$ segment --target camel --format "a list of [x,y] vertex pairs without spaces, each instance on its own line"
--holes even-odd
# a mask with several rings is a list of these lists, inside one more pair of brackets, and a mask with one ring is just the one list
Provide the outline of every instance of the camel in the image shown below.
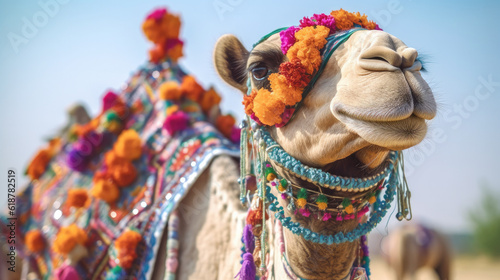
[[[293,158],[309,166],[346,178],[369,178],[380,174],[395,162],[393,151],[400,151],[418,144],[426,135],[426,122],[436,115],[436,106],[431,90],[420,75],[421,64],[416,50],[408,47],[399,39],[383,31],[360,30],[355,32],[332,53],[322,74],[289,123],[281,127],[269,126],[270,137]],[[247,218],[247,208],[241,205],[238,199],[238,180],[241,166],[234,158],[234,153],[214,155],[181,196],[175,212],[165,210],[161,203],[154,204],[156,208],[146,208],[138,215],[123,212],[123,220],[137,223],[152,215],[161,219],[154,231],[155,243],[148,244],[135,251],[141,260],[141,267],[136,264],[125,275],[151,279],[229,279],[242,274],[240,261],[241,249],[240,237],[245,231],[243,227]],[[288,59],[280,50],[281,40],[279,34],[273,34],[248,52],[234,35],[225,35],[216,42],[214,54],[215,68],[223,80],[245,94],[249,84],[253,89],[269,88],[268,74],[278,72],[279,65]],[[359,239],[332,245],[318,244],[293,234],[290,230],[283,228],[283,240],[279,239],[280,226],[269,219],[271,251],[279,252],[280,243],[286,245],[286,256],[293,274],[303,279],[343,279],[348,277],[360,244]],[[156,89],[158,72],[165,73],[166,80],[186,75],[173,58],[165,62],[163,58],[143,68],[135,75],[123,93],[125,97],[138,95],[147,100],[153,93],[149,85]],[[357,227],[360,221],[354,218],[340,222],[333,219],[325,221],[307,219],[286,208],[287,202],[280,198],[278,204],[284,206],[285,215],[305,227],[322,234],[332,234],[349,231]],[[104,242],[98,241],[87,242],[89,256],[81,261],[86,263],[77,270],[96,277],[112,272],[109,267],[120,263],[112,260],[121,252],[109,245],[106,267],[96,265],[94,270],[88,263]],[[282,267],[276,265],[268,279],[289,279]],[[120,228],[114,229],[109,238],[116,238],[127,224],[117,223]],[[153,139],[154,129],[140,134],[143,139]],[[347,195],[340,189],[323,191],[330,195]],[[111,210],[102,199],[92,205]],[[166,14],[153,12],[148,18],[153,21]],[[360,189],[348,193],[365,194],[374,188]],[[294,181],[310,190],[311,186],[299,178]],[[274,254],[274,260],[266,259],[271,263],[280,263],[279,254]],[[151,118],[161,118],[161,113],[155,109]],[[163,50],[151,50],[152,58]],[[47,206],[57,200],[48,197]],[[178,240],[169,238],[173,231]],[[145,178],[140,178],[148,186],[152,187]],[[211,120],[213,110],[205,116]],[[185,183],[186,177],[175,179]],[[154,158],[156,164],[166,164]],[[169,24],[175,24],[175,20],[169,19]],[[88,238],[96,238],[96,232]],[[144,256],[153,254],[149,260]],[[163,200],[164,193],[157,197]],[[151,236],[149,231],[142,236]],[[149,82],[142,88],[143,81]],[[273,188],[273,195],[279,196]],[[100,227],[103,232],[109,229]]]
[[391,232],[383,244],[386,251],[385,259],[388,265],[393,268],[397,279],[399,280],[408,279],[415,279],[418,270],[426,267],[432,269],[436,274],[440,280],[450,279],[450,275],[452,255],[450,246],[445,236],[439,232],[435,230],[419,224],[412,223],[399,228]]
[[[400,151],[416,145],[426,136],[426,121],[435,117],[436,105],[432,91],[420,74],[422,66],[416,50],[407,46],[399,38],[379,30],[361,30],[354,33],[335,50],[327,62],[323,72],[289,123],[282,127],[265,126],[270,135],[278,145],[292,157],[304,164],[337,175],[354,178],[369,178],[384,169],[390,151]],[[283,46],[279,33],[266,37],[250,51],[233,35],[225,35],[217,41],[214,53],[214,59],[216,70],[222,79],[245,95],[249,89],[270,89],[269,78],[280,70],[280,64],[289,60],[282,50]],[[284,229],[285,256],[293,273],[301,279],[330,279],[339,280],[348,277],[359,247],[359,240],[329,245],[315,243],[292,233],[289,229]],[[340,222],[333,220],[323,222],[316,219],[308,219],[289,210],[287,201],[280,199],[278,204],[284,208],[285,215],[303,227],[319,234],[331,234],[352,231],[360,222],[354,219]],[[289,279],[279,267],[274,270],[274,279]],[[303,181],[298,180],[306,190],[318,187]],[[270,245],[278,253],[278,245]],[[273,187],[272,194],[279,196]],[[347,194],[340,191],[337,195]],[[268,100],[272,100],[272,92]]]

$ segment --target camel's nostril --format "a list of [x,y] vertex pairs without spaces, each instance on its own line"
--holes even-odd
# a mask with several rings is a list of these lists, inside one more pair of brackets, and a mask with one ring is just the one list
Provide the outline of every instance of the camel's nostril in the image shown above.
[[401,68],[408,68],[412,66],[415,62],[416,58],[418,57],[418,53],[416,49],[412,48],[406,48],[401,52],[402,60]]
[[367,70],[374,71],[394,71],[400,68],[402,61],[402,56],[392,49],[387,47],[381,46],[375,46],[365,50],[361,53],[359,61],[359,65],[363,68]]

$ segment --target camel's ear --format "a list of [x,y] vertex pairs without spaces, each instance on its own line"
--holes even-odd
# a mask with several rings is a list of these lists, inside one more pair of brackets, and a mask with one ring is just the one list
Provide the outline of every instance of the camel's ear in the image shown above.
[[246,85],[247,79],[247,75],[246,66],[249,55],[249,53],[238,39],[233,35],[228,34],[223,36],[216,42],[214,53],[214,61],[215,67],[220,77],[226,82],[232,86],[240,90],[244,93],[248,90]]

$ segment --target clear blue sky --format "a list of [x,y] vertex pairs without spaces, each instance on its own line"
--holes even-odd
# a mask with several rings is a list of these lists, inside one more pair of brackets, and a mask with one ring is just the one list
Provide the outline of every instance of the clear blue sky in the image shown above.
[[[365,13],[372,19],[377,20],[386,31],[395,35],[427,57],[428,72],[424,75],[434,89],[440,108],[440,113],[430,126],[430,135],[424,145],[414,148],[407,154],[408,178],[413,194],[413,210],[416,219],[426,221],[447,231],[464,230],[468,228],[467,211],[479,204],[481,182],[488,182],[492,188],[499,189],[500,129],[500,72],[497,67],[500,60],[500,38],[498,28],[499,1],[355,1],[291,1],[281,4],[271,1],[226,0],[206,1],[88,1],[68,0],[45,19],[41,13],[45,9],[36,1],[16,1],[0,0],[0,168],[1,180],[5,182],[7,168],[13,167],[21,172],[31,157],[43,143],[43,137],[48,136],[65,123],[65,108],[77,101],[84,102],[91,113],[97,113],[101,96],[106,89],[119,87],[139,65],[145,61],[149,44],[142,35],[140,25],[146,13],[158,6],[168,6],[171,11],[181,14],[183,22],[181,37],[186,40],[185,57],[181,61],[186,70],[194,75],[206,86],[214,84],[224,98],[223,109],[242,116],[241,95],[223,83],[216,75],[211,59],[214,44],[219,36],[226,33],[236,34],[248,48],[263,35],[279,27],[297,24],[301,17],[340,8]],[[33,23],[33,16],[40,27],[15,48],[8,37],[14,34],[23,36],[24,18]],[[6,191],[0,188],[0,205],[6,205]],[[480,79],[490,79],[497,83],[485,88]],[[40,4],[53,1],[41,0]]]

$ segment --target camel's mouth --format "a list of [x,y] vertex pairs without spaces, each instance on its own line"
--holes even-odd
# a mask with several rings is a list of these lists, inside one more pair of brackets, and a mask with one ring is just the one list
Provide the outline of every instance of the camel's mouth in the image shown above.
[[358,154],[364,151],[359,151],[343,159],[338,160],[334,162],[323,167],[322,170],[335,176],[340,176],[352,179],[367,179],[378,176],[388,168],[390,161],[388,155],[390,151],[386,149],[374,146],[369,148],[379,152],[375,157],[383,157],[375,160],[377,162],[376,166],[371,166],[365,162],[361,160]]

